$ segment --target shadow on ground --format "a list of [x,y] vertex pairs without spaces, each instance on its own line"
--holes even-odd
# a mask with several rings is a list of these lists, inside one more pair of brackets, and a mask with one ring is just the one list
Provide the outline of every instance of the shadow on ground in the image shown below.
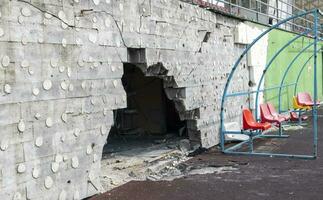
[[[89,200],[196,200],[222,200],[233,199],[256,200],[260,199],[271,200],[318,200],[323,199],[323,159],[321,158],[323,150],[319,148],[319,156],[317,160],[304,160],[281,158],[249,157],[224,155],[216,149],[213,149],[203,154],[197,156],[186,162],[185,165],[198,169],[202,167],[231,167],[229,171],[223,171],[205,175],[188,175],[172,181],[156,181],[131,182],[106,193],[92,198]],[[292,130],[287,132],[292,136],[288,139],[259,141],[257,143],[257,149],[262,151],[269,150],[279,153],[311,154],[313,150],[312,147],[312,124],[309,120],[307,127],[299,130]],[[322,141],[323,117],[319,117],[319,145]]]

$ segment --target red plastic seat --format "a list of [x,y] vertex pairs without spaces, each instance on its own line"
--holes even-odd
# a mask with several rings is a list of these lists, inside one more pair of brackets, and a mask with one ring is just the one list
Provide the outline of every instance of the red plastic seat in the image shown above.
[[[290,112],[290,120],[293,121],[299,121],[299,114],[298,114],[295,112]],[[301,116],[301,120],[305,121],[306,120],[308,119],[308,116]]]
[[283,121],[286,121],[290,120],[291,117],[287,115],[279,114],[276,110],[273,104],[271,103],[267,103],[267,106],[271,115],[275,117],[277,117],[283,119],[285,120]]
[[269,123],[260,123],[256,122],[256,121],[253,116],[252,112],[248,109],[244,109],[243,112],[243,130],[261,130],[263,131],[268,129],[271,128],[271,124]]
[[268,108],[267,104],[261,104],[260,107],[261,122],[265,123],[266,122],[279,124],[279,125],[286,120],[284,119],[286,118],[279,118],[281,117],[271,115],[271,114]]
[[[306,92],[301,92],[303,93],[298,93],[297,98],[298,103],[303,106],[314,106],[314,101],[313,101],[311,96],[310,94]],[[318,105],[320,105],[320,102],[318,101],[315,103]]]

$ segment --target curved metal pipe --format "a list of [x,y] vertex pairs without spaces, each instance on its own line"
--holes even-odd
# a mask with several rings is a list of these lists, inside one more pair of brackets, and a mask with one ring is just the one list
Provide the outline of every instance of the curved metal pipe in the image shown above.
[[[304,64],[301,69],[296,80],[295,85],[294,92],[294,96],[296,96],[297,89],[298,83],[302,73],[303,73],[304,70],[306,66],[309,62],[314,56],[314,53]],[[322,52],[322,50],[320,50],[315,53],[318,54],[320,52]]]
[[285,49],[292,43],[301,37],[305,35],[311,31],[306,31],[304,32],[296,37],[295,37],[284,45],[283,47],[279,49],[279,51],[275,53],[275,54],[270,60],[263,71],[262,75],[258,83],[257,91],[255,101],[255,113],[257,120],[258,118],[258,101],[260,88],[264,78],[267,71],[272,65],[273,62],[281,52]]
[[299,73],[295,83],[294,94],[295,97],[296,95],[298,83],[302,73],[304,70],[306,66],[310,61],[313,57],[315,55],[313,54],[305,63],[301,69],[301,71]]
[[[304,52],[313,45],[314,45],[315,41],[311,43],[301,50],[294,58],[291,63],[290,63],[285,71],[285,72],[281,81],[280,86],[282,86],[289,71],[295,62],[300,56]],[[279,100],[278,104],[279,102],[279,112],[281,112],[281,97],[282,87],[280,87],[279,90],[279,94],[278,96]]]
[[316,13],[318,9],[314,9],[309,11],[301,13],[297,15],[292,16],[286,19],[281,21],[274,25],[272,27],[265,31],[261,34],[249,45],[246,48],[235,63],[229,75],[224,89],[222,98],[221,102],[220,121],[220,130],[221,148],[223,152],[224,150],[224,104],[226,99],[226,95],[228,91],[228,88],[231,82],[232,77],[241,61],[243,58],[247,53],[255,44],[257,42],[264,36],[268,33],[277,28],[281,25],[291,20],[307,15],[311,13]]

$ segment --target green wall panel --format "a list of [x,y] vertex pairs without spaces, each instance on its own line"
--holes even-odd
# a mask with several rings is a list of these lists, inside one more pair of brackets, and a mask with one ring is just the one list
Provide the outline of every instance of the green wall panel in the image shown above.
[[[284,50],[275,60],[272,65],[269,69],[266,74],[265,81],[265,88],[279,86],[282,79],[285,71],[294,58],[298,53],[300,51],[314,40],[304,37],[297,40],[291,45]],[[267,64],[272,57],[273,57],[275,53],[296,35],[291,33],[279,30],[274,30],[269,33],[268,43]],[[300,92],[306,91],[311,93],[313,96],[314,72],[314,64],[313,59],[307,64],[302,74],[299,82],[297,91]],[[299,57],[290,70],[285,80],[284,84],[291,84],[295,82],[300,71],[302,67],[308,59],[310,57],[313,55],[314,47],[311,47]],[[282,109],[285,110],[292,108],[292,99],[294,95],[294,85],[287,87],[282,89]],[[318,93],[319,99],[323,99],[322,66],[322,55],[320,52],[318,55],[318,67],[317,65],[318,73],[317,75],[318,79]],[[265,92],[265,101],[269,101],[273,103],[278,107],[278,101],[279,89]],[[319,44],[318,48],[322,47]]]

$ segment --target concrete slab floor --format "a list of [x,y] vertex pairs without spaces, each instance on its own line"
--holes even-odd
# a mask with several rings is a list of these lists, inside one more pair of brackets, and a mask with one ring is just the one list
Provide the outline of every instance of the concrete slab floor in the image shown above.
[[[197,169],[209,167],[230,167],[234,169],[224,173],[217,173],[197,175],[192,175],[188,174],[183,177],[170,181],[154,181],[130,182],[107,193],[90,198],[90,200],[178,200],[203,200],[252,199],[250,200],[267,199],[318,200],[323,199],[323,150],[319,147],[319,156],[317,160],[303,160],[280,158],[232,156],[224,155],[215,148],[207,152],[197,156],[184,163],[186,166]],[[312,140],[312,124],[309,120],[308,126],[302,129],[287,131],[291,136],[289,139],[257,141],[258,150],[271,150],[275,152],[304,153],[312,153],[312,148],[311,144]],[[319,116],[319,144],[323,141],[322,137],[323,129],[323,117]],[[322,109],[319,114],[323,113]]]

